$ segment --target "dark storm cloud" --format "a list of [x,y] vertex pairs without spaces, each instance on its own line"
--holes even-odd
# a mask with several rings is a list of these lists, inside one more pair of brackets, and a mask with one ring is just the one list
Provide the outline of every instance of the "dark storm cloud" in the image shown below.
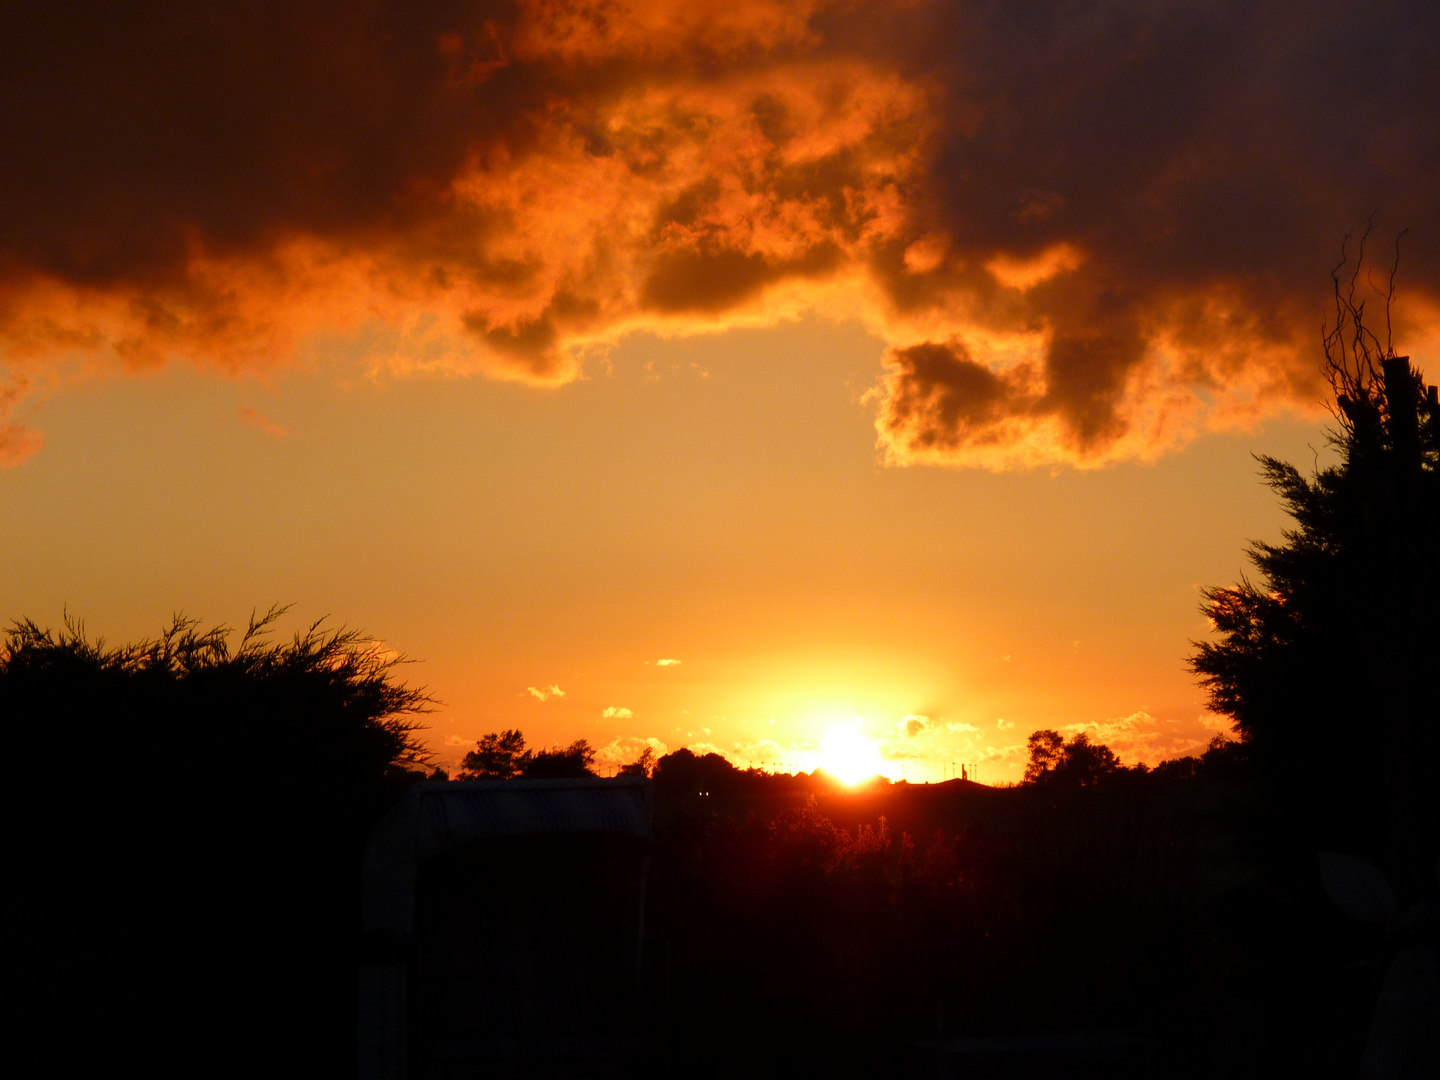
[[891,342],[877,423],[888,459],[996,466],[1153,456],[1205,431],[1317,400],[1316,327],[1340,237],[1378,209],[1385,228],[1411,227],[1397,312],[1401,342],[1424,357],[1440,335],[1440,116],[1440,7],[1432,3],[953,3],[601,0],[234,4],[198,3],[11,5],[0,25],[0,419],[11,461],[40,445],[15,412],[78,356],[93,370],[130,370],[180,357],[237,371],[286,361],[308,339],[384,325],[391,368],[441,367],[553,383],[575,376],[583,347],[648,324],[687,333],[810,310],[864,320]]
[[448,183],[466,153],[499,131],[512,131],[525,93],[512,94],[500,70],[483,99],[461,78],[437,42],[475,8],[466,4],[180,2],[124,4],[62,3],[7,6],[0,66],[6,152],[0,160],[0,239],[6,265],[93,285],[180,273],[194,233],[216,251],[263,249],[279,232],[295,229],[344,234],[400,225]]
[[[1360,227],[1376,209],[1389,232],[1413,228],[1401,275],[1413,339],[1434,338],[1440,267],[1435,191],[1440,190],[1440,6],[1415,2],[1372,5],[1248,3],[961,5],[932,9],[927,40],[955,43],[953,54],[926,53],[920,38],[898,44],[944,84],[949,109],[976,119],[940,132],[929,174],[933,223],[949,237],[950,258],[933,276],[952,272],[955,288],[975,296],[974,319],[995,329],[1043,323],[1050,339],[1043,353],[1046,394],[1029,412],[1036,421],[1052,417],[1059,441],[1080,461],[1163,446],[1182,433],[1173,426],[1184,398],[1214,397],[1237,396],[1231,415],[1319,398],[1317,328],[1342,233]],[[1084,265],[1026,289],[1017,307],[998,301],[972,271],[995,251],[1023,261],[1063,242],[1085,253]],[[912,376],[897,353],[883,425],[902,451],[975,438],[963,409],[947,432],[897,412]],[[938,302],[893,260],[879,269],[897,303],[913,311]],[[919,387],[933,399],[939,383]]]

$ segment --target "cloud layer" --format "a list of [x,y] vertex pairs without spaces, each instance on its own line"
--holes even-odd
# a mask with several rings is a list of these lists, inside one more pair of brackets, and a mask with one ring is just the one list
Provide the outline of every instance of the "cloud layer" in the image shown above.
[[254,372],[344,346],[383,370],[471,373],[557,385],[577,376],[590,352],[638,328],[687,334],[807,313],[861,318],[892,345],[873,402],[887,459],[1001,467],[1152,457],[1206,430],[1313,403],[1320,395],[1315,344],[1328,272],[1343,234],[1379,208],[1383,224],[1413,228],[1396,317],[1401,344],[1424,356],[1440,339],[1439,74],[1440,12],[1433,3],[1249,3],[1043,2],[1007,5],[921,0],[544,0],[265,4],[195,3],[28,5],[4,16],[0,44],[0,394],[0,461],[18,461],[41,444],[26,424],[26,404],[78,372],[134,372],[179,359],[230,372]]

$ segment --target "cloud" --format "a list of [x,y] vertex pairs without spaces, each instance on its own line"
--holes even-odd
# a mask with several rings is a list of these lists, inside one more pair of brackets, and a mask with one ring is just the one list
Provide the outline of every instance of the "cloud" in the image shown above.
[[37,453],[44,445],[44,434],[32,430],[23,424],[16,422],[0,422],[0,466],[16,465]]
[[926,730],[929,725],[929,717],[915,714],[905,716],[898,724],[898,729],[908,737],[912,738]]
[[532,686],[528,687],[526,692],[539,701],[543,702],[553,698],[564,698],[567,693],[555,684],[550,684],[549,686],[541,687]]
[[991,746],[980,751],[979,756],[982,761],[988,764],[1013,765],[1028,759],[1028,745],[1021,743],[997,747]]
[[1207,713],[1188,720],[1161,719],[1153,716],[1142,708],[1126,716],[1099,722],[1070,724],[1060,729],[1068,738],[1083,732],[1093,741],[1110,746],[1120,758],[1128,763],[1142,762],[1150,766],[1164,760],[1201,753],[1217,734],[1230,734],[1231,722],[1223,717]]
[[[888,343],[883,376],[873,392],[879,448],[887,461],[1001,468],[1153,458],[1209,430],[1242,427],[1284,410],[1313,410],[1323,392],[1314,351],[1325,283],[1341,235],[1379,206],[1385,224],[1412,226],[1396,310],[1398,341],[1422,360],[1440,357],[1440,145],[1432,103],[1440,94],[1440,9],[1425,0],[1362,4],[1317,0],[1298,21],[1281,0],[1231,7],[1132,0],[985,6],[954,0],[695,0],[496,0],[280,6],[258,21],[242,6],[197,0],[184,9],[94,3],[32,7],[0,42],[0,96],[26,104],[0,117],[0,382],[33,399],[74,378],[126,375],[180,360],[230,375],[360,353],[373,372],[472,374],[557,386],[581,375],[588,356],[636,329],[679,335],[770,323],[805,312],[859,319]],[[14,463],[41,446],[0,400],[0,460]]]
[[237,412],[242,422],[255,426],[265,433],[277,438],[285,438],[289,434],[286,429],[252,408],[246,407],[240,407]]
[[656,666],[666,667],[667,666],[677,666],[681,664],[681,660],[670,658],[663,658],[655,661]]
[[602,718],[632,719],[633,714],[629,708],[623,707],[607,706],[602,712]]
[[40,450],[44,443],[44,435],[32,430],[22,422],[10,419],[29,389],[28,379],[19,378],[8,384],[0,380],[0,467],[19,464]]
[[649,747],[654,753],[657,759],[668,753],[667,745],[656,737],[617,736],[598,748],[596,752],[596,763],[602,776],[618,771],[621,766],[636,761],[645,748]]
[[466,738],[452,734],[445,739],[444,745],[455,747],[470,747],[475,745],[476,740]]

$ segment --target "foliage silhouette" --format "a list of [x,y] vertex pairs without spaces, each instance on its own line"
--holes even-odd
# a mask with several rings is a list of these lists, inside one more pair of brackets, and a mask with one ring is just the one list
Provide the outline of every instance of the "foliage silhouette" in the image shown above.
[[622,766],[619,770],[619,775],[626,776],[641,776],[649,778],[653,776],[658,760],[653,747],[647,746],[642,749],[636,760]]
[[[21,843],[31,936],[46,952],[36,958],[39,996],[49,1009],[90,1019],[89,1045],[104,1046],[109,1060],[168,1053],[180,1061],[197,1048],[209,1059],[223,1045],[237,1064],[256,1066],[281,1054],[307,1076],[345,1073],[353,1044],[353,938],[358,928],[359,857],[365,834],[427,761],[414,733],[432,699],[395,679],[399,658],[357,631],[312,625],[284,643],[267,638],[284,608],[251,619],[233,648],[229,629],[178,616],[158,637],[116,647],[88,636],[77,620],[54,632],[25,619],[12,624],[0,649],[0,712],[15,762],[47,763],[74,747],[82,772],[60,798],[37,788],[32,805],[45,807],[42,826],[27,831]],[[166,1046],[128,1046],[153,1030],[153,1016],[166,1015]],[[146,992],[134,981],[144,971]]]
[[697,755],[687,748],[682,748],[661,758],[654,771],[653,777],[658,790],[689,793],[725,793],[736,789],[742,782],[743,772],[721,755],[713,752]]
[[1112,750],[1104,744],[1092,743],[1083,731],[1066,742],[1057,731],[1042,729],[1032,733],[1028,740],[1029,756],[1023,779],[1026,784],[1040,783],[1076,787],[1090,787],[1123,768]]
[[523,779],[561,779],[582,778],[595,775],[592,768],[596,752],[586,739],[581,738],[564,747],[554,747],[528,752],[522,757],[519,776]]
[[1295,523],[1280,544],[1252,543],[1249,554],[1262,579],[1204,591],[1204,608],[1220,638],[1198,643],[1190,663],[1208,690],[1212,708],[1230,717],[1262,784],[1272,824],[1297,851],[1329,847],[1366,854],[1386,868],[1403,894],[1412,898],[1433,893],[1440,780],[1440,685],[1433,673],[1440,646],[1440,413],[1435,392],[1391,345],[1388,330],[1394,275],[1385,298],[1386,343],[1368,328],[1357,283],[1364,261],[1364,238],[1349,281],[1334,272],[1335,316],[1325,336],[1325,372],[1332,386],[1338,427],[1331,436],[1340,460],[1306,478],[1291,464],[1262,456],[1262,474]]
[[[1408,1067],[1384,1075],[1433,1075],[1440,1066],[1440,992],[1434,976],[1440,824],[1440,684],[1434,676],[1440,637],[1440,418],[1436,390],[1394,349],[1389,329],[1395,270],[1384,293],[1385,342],[1366,323],[1366,302],[1358,285],[1365,263],[1363,235],[1348,279],[1348,243],[1333,274],[1334,314],[1324,333],[1324,372],[1331,386],[1336,427],[1330,438],[1339,460],[1307,477],[1289,463],[1262,456],[1262,474],[1294,522],[1280,544],[1252,543],[1249,554],[1262,579],[1204,591],[1204,606],[1219,639],[1198,643],[1190,664],[1208,690],[1212,708],[1232,718],[1239,743],[1230,756],[1256,800],[1249,839],[1272,901],[1251,911],[1252,920],[1271,922],[1260,965],[1273,981],[1273,1040],[1297,1071],[1359,1067],[1363,1045],[1366,1075],[1376,1075],[1375,1062],[1409,1060]],[[1403,915],[1385,929],[1340,924],[1340,908],[1323,894],[1317,868],[1328,864],[1373,866]],[[1350,968],[1386,973],[1367,1044],[1362,1023],[1377,999],[1373,978],[1360,984],[1327,957],[1350,951]],[[1429,979],[1412,980],[1401,1001],[1390,991],[1403,957],[1422,958]],[[1321,1032],[1350,1031],[1344,1040],[1316,1037]]]
[[594,776],[593,765],[596,752],[586,739],[578,739],[567,746],[533,750],[527,749],[523,733],[518,729],[506,729],[499,732],[486,733],[477,743],[476,748],[465,755],[457,779],[568,779]]
[[1048,729],[1040,729],[1030,735],[1028,741],[1029,757],[1023,778],[1024,783],[1035,783],[1055,769],[1063,758],[1064,752],[1064,739],[1058,732]]
[[477,779],[510,779],[518,776],[521,770],[520,761],[525,752],[525,738],[519,729],[506,729],[499,732],[486,733],[477,743],[476,748],[465,755],[457,777],[464,780]]

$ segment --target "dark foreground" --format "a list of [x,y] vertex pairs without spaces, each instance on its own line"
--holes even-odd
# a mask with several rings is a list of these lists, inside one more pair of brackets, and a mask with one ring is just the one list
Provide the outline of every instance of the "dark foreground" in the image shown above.
[[1225,784],[1125,776],[1112,786],[1082,790],[988,789],[958,781],[936,786],[886,786],[861,794],[691,796],[658,800],[649,977],[655,989],[659,1075],[1044,1076],[1355,1076],[1385,944],[1379,932],[1351,924],[1325,900],[1314,871],[1287,893],[1283,877],[1262,872],[1242,793]]

